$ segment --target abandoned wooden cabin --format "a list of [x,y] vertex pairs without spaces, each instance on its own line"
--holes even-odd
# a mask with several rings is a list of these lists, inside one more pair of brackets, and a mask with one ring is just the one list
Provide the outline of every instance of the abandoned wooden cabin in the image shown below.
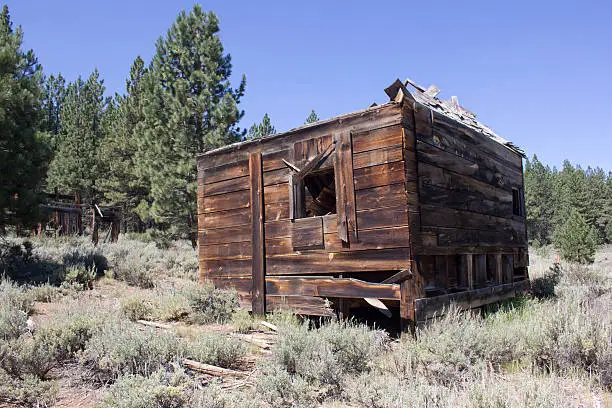
[[475,115],[458,105],[457,99],[439,100],[435,85],[426,89],[408,80],[405,84],[397,79],[386,91],[390,102],[257,140],[241,142],[198,155],[199,268],[201,281],[209,280],[221,288],[236,288],[244,306],[259,314],[284,306],[307,315],[329,315],[336,311],[350,314],[350,309],[365,305],[398,310],[403,323],[414,324],[431,318],[451,301],[463,308],[473,308],[515,296],[528,287],[528,266],[521,151],[475,119]]

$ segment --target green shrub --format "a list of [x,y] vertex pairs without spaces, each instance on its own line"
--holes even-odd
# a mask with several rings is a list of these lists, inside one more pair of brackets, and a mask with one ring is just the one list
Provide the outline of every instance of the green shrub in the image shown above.
[[266,406],[275,408],[294,407],[310,407],[317,406],[320,400],[319,395],[321,388],[317,385],[312,384],[300,375],[288,373],[283,367],[276,364],[263,364],[261,367],[261,375],[256,383],[256,394],[258,399],[262,399]]
[[26,291],[24,287],[18,285],[6,277],[4,275],[0,280],[0,307],[5,306],[10,306],[15,309],[20,310],[29,315],[33,311],[34,305],[32,296]]
[[246,354],[247,350],[243,342],[238,339],[228,337],[213,333],[201,334],[194,342],[187,345],[187,354],[193,359],[199,362],[224,367],[232,367],[237,366],[240,361]]
[[49,303],[54,301],[58,299],[61,295],[59,288],[48,283],[43,283],[45,284],[35,286],[31,286],[28,290],[30,294],[32,299],[39,302]]
[[149,318],[153,311],[153,307],[152,303],[148,298],[141,296],[135,295],[137,296],[133,296],[121,299],[120,304],[120,310],[122,314],[132,321]]
[[84,289],[93,289],[93,283],[97,277],[97,273],[95,268],[91,267],[85,267],[80,265],[78,266],[69,266],[66,270],[63,279],[62,286],[65,287]]
[[170,408],[180,408],[186,406],[188,396],[185,394],[186,378],[181,375],[172,374],[162,370],[158,370],[149,377],[131,374],[120,376],[117,380],[108,390],[105,395],[103,402],[103,406],[109,408],[151,408],[155,407]]
[[576,209],[572,209],[569,215],[565,221],[555,232],[553,238],[553,242],[556,248],[564,259],[571,262],[590,264],[594,262],[594,257],[597,246],[594,231],[584,218]]
[[243,309],[239,309],[232,314],[231,322],[233,326],[235,331],[239,333],[247,333],[252,330],[257,328],[258,324],[253,317],[248,311]]
[[130,323],[122,322],[116,322],[111,324],[107,324],[96,331],[88,342],[80,358],[81,363],[93,370],[97,378],[103,381],[113,380],[124,374],[137,374],[147,376],[160,369],[168,366],[174,362],[180,362],[184,357],[184,346],[174,334],[159,332],[149,328],[139,328]]
[[19,401],[20,405],[13,405],[16,406],[32,407],[53,406],[58,392],[58,384],[54,381],[44,381],[35,376],[27,374],[20,378],[15,378],[10,376],[5,372],[0,369],[0,402],[4,399]]
[[179,293],[172,295],[159,293],[152,301],[152,305],[153,309],[151,315],[154,320],[165,321],[177,321],[183,319],[192,312],[189,302],[186,297]]
[[10,304],[5,305],[0,305],[0,340],[8,340],[17,338],[27,331],[27,322],[28,318],[27,314],[23,311]]
[[204,324],[213,322],[224,323],[230,320],[234,311],[238,306],[238,297],[235,291],[220,290],[209,284],[198,285],[194,283],[186,286],[182,291],[187,300],[191,310],[189,316],[190,321],[200,324]]
[[57,364],[57,360],[50,349],[44,344],[29,336],[23,336],[19,338],[4,342],[0,342],[0,368],[11,375],[16,378],[22,378],[26,375],[31,375],[44,380],[47,373]]
[[368,370],[369,365],[373,358],[381,353],[387,344],[388,338],[385,332],[368,329],[366,326],[355,324],[351,322],[341,322],[333,321],[317,329],[310,330],[307,323],[298,328],[281,330],[278,343],[273,352],[274,361],[291,374],[298,374],[309,381],[316,381],[335,386],[339,385],[344,374],[351,373],[360,373]]

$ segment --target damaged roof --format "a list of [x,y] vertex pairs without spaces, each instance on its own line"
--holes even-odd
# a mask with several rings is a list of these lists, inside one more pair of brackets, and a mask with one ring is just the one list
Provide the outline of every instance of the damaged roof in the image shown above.
[[[459,105],[457,97],[453,96],[448,101],[436,98],[440,91],[434,84],[426,89],[407,78],[404,83],[397,78],[394,83],[384,90],[390,99],[389,103],[381,105],[374,104],[367,108],[362,110],[307,124],[283,132],[252,140],[245,140],[197,154],[197,156],[206,156],[241,148],[246,145],[258,143],[264,141],[283,137],[309,127],[316,126],[359,114],[379,108],[390,103],[399,103],[405,98],[411,99],[476,131],[486,136],[522,156],[526,157],[525,153],[511,142],[504,139],[498,135],[486,125],[476,120],[476,115]],[[414,92],[408,91],[407,84],[413,88]]]
[[[436,112],[446,116],[478,132],[503,145],[524,157],[526,157],[524,152],[518,147],[511,142],[506,140],[498,135],[486,125],[476,120],[476,114],[460,106],[457,97],[453,96],[448,100],[443,100],[436,97],[440,91],[435,85],[431,85],[426,89],[407,78],[404,84],[398,78],[392,85],[385,89],[385,91],[392,101],[400,102],[403,97],[408,97]],[[415,90],[411,93],[407,88],[408,84]]]

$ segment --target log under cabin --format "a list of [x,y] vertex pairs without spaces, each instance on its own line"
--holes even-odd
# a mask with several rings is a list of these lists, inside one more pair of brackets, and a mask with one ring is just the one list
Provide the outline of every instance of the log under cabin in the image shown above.
[[388,103],[300,127],[284,133],[231,145],[198,155],[198,221],[200,281],[212,281],[217,287],[237,289],[243,306],[258,314],[285,306],[301,314],[326,316],[368,304],[384,309],[397,310],[402,323],[411,327],[432,317],[452,302],[463,308],[474,308],[515,296],[528,287],[528,260],[523,189],[522,152],[475,119],[475,115],[458,105],[457,99],[441,100],[435,97],[439,91],[434,85],[426,89],[408,80],[404,83],[398,80],[385,90],[390,99]]

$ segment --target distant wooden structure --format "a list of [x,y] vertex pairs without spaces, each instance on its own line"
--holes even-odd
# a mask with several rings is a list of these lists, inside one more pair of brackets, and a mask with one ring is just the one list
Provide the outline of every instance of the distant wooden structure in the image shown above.
[[38,224],[34,231],[34,235],[42,235],[46,234],[55,236],[78,235],[84,235],[84,225],[83,218],[88,215],[91,220],[91,230],[92,242],[97,245],[100,226],[108,226],[108,231],[105,237],[105,241],[110,238],[111,242],[117,242],[120,229],[121,214],[120,210],[114,207],[101,207],[97,205],[81,204],[78,192],[73,196],[56,194],[47,194],[47,201],[42,206],[46,221]]
[[475,115],[460,106],[456,98],[440,101],[435,85],[426,89],[408,80],[404,83],[398,80],[385,90],[391,101],[382,105],[308,125],[262,139],[237,143],[198,155],[199,268],[201,281],[208,280],[223,288],[234,288],[239,292],[243,306],[258,314],[284,306],[307,315],[331,315],[333,309],[347,315],[352,308],[368,304],[386,311],[397,308],[405,328],[427,320],[452,302],[463,308],[473,308],[514,296],[528,287],[528,264],[521,151],[475,119]]

